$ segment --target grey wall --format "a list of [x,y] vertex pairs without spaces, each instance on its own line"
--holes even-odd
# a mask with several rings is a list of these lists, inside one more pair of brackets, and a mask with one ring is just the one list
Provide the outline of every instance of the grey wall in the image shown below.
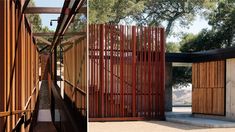
[[235,59],[227,59],[226,62],[226,96],[225,94],[226,98],[226,117],[231,119],[235,119]]
[[165,66],[166,64],[165,71],[165,111],[168,112],[172,111],[172,63],[166,63]]

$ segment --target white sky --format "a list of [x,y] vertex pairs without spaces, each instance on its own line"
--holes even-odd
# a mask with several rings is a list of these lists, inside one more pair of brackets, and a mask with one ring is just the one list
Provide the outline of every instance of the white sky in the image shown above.
[[[64,1],[64,0],[34,0],[36,5],[36,7],[61,7],[62,9]],[[50,26],[50,20],[55,19],[56,19],[61,15],[57,14],[40,14],[40,16],[42,20],[42,24],[43,26],[47,26],[49,29],[54,30],[56,29],[57,23],[58,22],[53,22],[53,24],[54,25]]]

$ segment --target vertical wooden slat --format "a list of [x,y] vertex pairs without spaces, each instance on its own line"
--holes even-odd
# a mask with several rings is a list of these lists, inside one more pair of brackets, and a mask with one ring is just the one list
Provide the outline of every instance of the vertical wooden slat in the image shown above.
[[99,79],[100,85],[99,85],[100,87],[100,95],[99,95],[101,99],[101,117],[104,117],[104,70],[103,72],[104,64],[104,26],[102,23],[100,26],[100,44],[99,51],[100,49],[99,55],[100,59],[99,62],[100,63],[99,66],[100,77],[99,75],[100,81]]
[[123,32],[124,27],[122,25],[121,28],[120,35],[121,33],[120,40],[120,51],[121,49],[120,58],[121,59],[120,62],[121,62],[120,67],[120,81],[121,79],[120,83],[121,87],[121,92],[120,90],[121,94],[121,116],[124,117],[124,77],[123,73],[124,67],[124,47],[123,38],[124,40],[123,36],[124,37],[123,33],[124,31]]
[[136,28],[134,25],[132,28],[132,47],[133,45],[132,51],[133,49],[132,56],[132,95],[133,93],[132,98],[132,116],[135,117],[136,115]]
[[[6,82],[5,73],[6,75],[5,70],[5,61],[6,55],[4,54],[6,54],[5,50],[6,52],[5,34],[5,30],[6,30],[5,26],[6,22],[5,24],[6,18],[6,5],[5,7],[6,2],[4,1],[0,1],[0,30],[1,28],[0,35],[0,73],[3,73],[0,76],[0,81],[1,79],[0,84],[0,111],[4,111],[5,97],[5,80]],[[3,130],[4,124],[4,119],[2,118],[0,118],[0,131],[5,131]]]

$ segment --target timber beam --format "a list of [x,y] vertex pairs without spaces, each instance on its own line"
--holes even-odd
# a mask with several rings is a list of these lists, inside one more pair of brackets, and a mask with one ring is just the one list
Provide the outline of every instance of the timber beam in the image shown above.
[[[62,8],[58,7],[28,7],[27,9],[26,7],[25,14],[61,14]],[[87,11],[87,7],[82,7],[76,12],[79,13],[86,13]]]
[[[62,36],[75,36],[82,35],[80,36],[86,35],[86,32],[68,32],[70,33],[66,33]],[[34,36],[53,36],[56,34],[53,32],[49,33],[49,32],[45,33],[33,33]]]

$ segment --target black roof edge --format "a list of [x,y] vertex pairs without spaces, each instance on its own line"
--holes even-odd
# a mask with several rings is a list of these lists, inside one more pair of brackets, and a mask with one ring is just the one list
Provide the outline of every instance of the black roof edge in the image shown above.
[[228,48],[216,49],[204,51],[199,52],[183,53],[166,53],[166,62],[174,62],[191,63],[197,62],[214,61],[223,60],[231,58],[235,58],[235,47],[230,47]]

